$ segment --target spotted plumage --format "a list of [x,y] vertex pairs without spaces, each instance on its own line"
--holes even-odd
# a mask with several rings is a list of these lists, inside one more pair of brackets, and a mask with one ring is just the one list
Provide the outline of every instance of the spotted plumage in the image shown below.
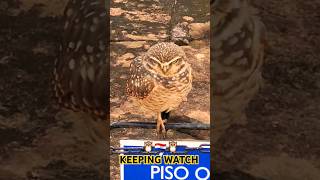
[[68,108],[75,110],[89,111],[99,116],[104,117],[108,111],[107,110],[108,84],[107,75],[106,42],[107,38],[105,33],[106,25],[105,21],[106,17],[103,1],[99,0],[88,0],[86,1],[70,0],[65,10],[64,17],[65,22],[63,26],[62,40],[58,58],[56,60],[54,72],[54,86],[55,94],[60,104]]
[[262,82],[261,73],[261,69],[263,61],[265,41],[265,27],[256,15],[255,10],[249,5],[247,0],[214,0],[211,7],[213,18],[212,40],[213,44],[212,58],[213,92],[214,123],[215,127],[213,140],[217,140],[224,130],[233,123],[242,123],[246,121],[245,110],[249,102],[256,94]]
[[163,42],[164,43],[159,43],[151,47],[143,56],[135,58],[131,64],[130,69],[130,75],[127,81],[126,91],[128,95],[134,97],[139,104],[148,109],[157,113],[157,128],[159,135],[161,130],[165,133],[165,128],[163,122],[165,114],[178,107],[182,101],[186,98],[192,87],[192,70],[184,52],[181,48],[173,43]]

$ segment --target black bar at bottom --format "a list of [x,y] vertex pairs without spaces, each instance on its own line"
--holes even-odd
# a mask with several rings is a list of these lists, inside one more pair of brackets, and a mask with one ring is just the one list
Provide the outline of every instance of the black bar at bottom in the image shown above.
[[[121,128],[138,128],[151,129],[155,129],[156,127],[156,123],[148,122],[136,122],[118,121],[120,122],[115,122],[110,124],[110,129]],[[210,126],[209,124],[197,123],[167,123],[166,125],[165,123],[166,129],[184,129],[201,130],[210,130]]]

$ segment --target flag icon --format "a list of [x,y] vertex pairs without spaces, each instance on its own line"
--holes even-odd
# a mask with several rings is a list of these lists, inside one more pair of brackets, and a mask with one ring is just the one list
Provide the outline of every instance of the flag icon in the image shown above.
[[159,143],[155,143],[154,148],[155,146],[155,150],[166,150],[167,146],[166,144]]

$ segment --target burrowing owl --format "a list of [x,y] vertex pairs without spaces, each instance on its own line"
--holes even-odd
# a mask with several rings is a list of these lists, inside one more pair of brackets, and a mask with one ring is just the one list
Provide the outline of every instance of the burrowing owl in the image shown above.
[[56,62],[54,72],[54,84],[55,94],[58,99],[60,104],[72,109],[93,112],[99,116],[105,116],[108,111],[107,108],[107,99],[109,90],[108,86],[107,71],[106,46],[105,42],[107,41],[106,30],[107,26],[105,21],[106,17],[103,1],[99,0],[91,0],[87,1],[77,0],[70,0],[65,10],[64,16],[65,20],[64,29],[62,40],[62,44],[60,48],[59,55]]
[[178,107],[181,102],[186,98],[192,87],[192,70],[190,64],[186,61],[187,59],[185,54],[181,47],[178,46],[173,43],[163,42],[153,46],[142,56],[135,58],[131,64],[129,77],[127,81],[127,94],[135,98],[139,104],[148,109],[157,113],[157,125],[156,127],[158,135],[165,135],[166,130],[165,129],[164,120],[168,118],[165,114]]
[[214,123],[215,127],[213,140],[217,140],[223,131],[233,123],[242,123],[246,121],[245,109],[250,101],[257,92],[262,81],[261,74],[261,69],[263,61],[265,36],[265,27],[256,15],[253,8],[250,7],[247,0],[213,0],[211,8],[213,17],[213,29],[211,33],[213,44],[212,58],[213,92]]

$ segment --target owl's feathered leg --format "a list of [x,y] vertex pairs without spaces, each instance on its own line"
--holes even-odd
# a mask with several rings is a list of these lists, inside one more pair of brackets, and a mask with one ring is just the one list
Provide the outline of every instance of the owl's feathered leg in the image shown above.
[[165,123],[163,119],[162,118],[160,111],[157,115],[157,126],[156,128],[158,137],[163,138],[163,139],[166,138],[166,131],[164,123]]

